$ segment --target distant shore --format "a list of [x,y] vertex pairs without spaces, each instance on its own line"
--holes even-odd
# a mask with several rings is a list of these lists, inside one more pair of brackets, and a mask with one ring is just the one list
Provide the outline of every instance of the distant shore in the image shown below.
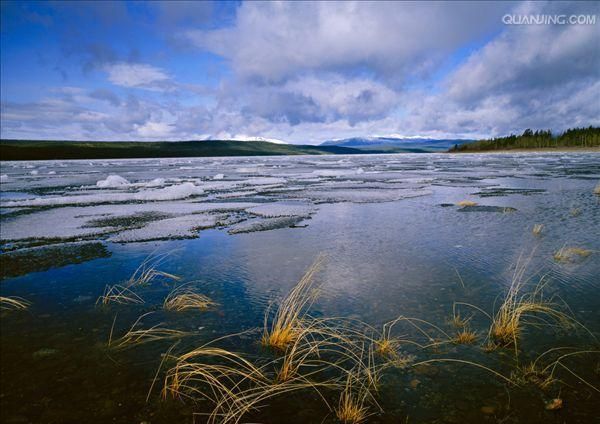
[[584,153],[600,153],[600,147],[559,147],[555,148],[525,148],[505,149],[477,150],[450,151],[447,153],[456,154],[478,154],[501,153],[548,153],[552,152],[561,153],[577,152]]

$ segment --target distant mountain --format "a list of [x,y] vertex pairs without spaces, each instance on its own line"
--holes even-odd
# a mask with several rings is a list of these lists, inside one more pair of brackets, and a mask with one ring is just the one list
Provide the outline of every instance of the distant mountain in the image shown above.
[[369,153],[377,153],[358,149],[341,146],[322,146],[279,144],[265,141],[213,140],[169,142],[105,142],[67,141],[12,140],[0,140],[0,160],[39,160],[62,159],[102,159],[125,158],[190,157],[237,156],[290,155],[360,154]]
[[415,137],[392,137],[375,136],[371,137],[357,137],[344,139],[324,141],[320,146],[333,146],[350,147],[365,150],[363,149],[391,152],[425,152],[446,151],[453,146],[473,141],[469,139],[439,139]]

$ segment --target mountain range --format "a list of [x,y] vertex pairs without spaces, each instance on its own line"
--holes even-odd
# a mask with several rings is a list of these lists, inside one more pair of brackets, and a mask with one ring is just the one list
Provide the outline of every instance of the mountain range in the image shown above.
[[358,137],[325,141],[319,146],[334,146],[355,148],[362,150],[390,152],[435,152],[446,151],[454,146],[474,141],[470,139],[440,139],[416,137],[377,136],[376,136],[370,137]]

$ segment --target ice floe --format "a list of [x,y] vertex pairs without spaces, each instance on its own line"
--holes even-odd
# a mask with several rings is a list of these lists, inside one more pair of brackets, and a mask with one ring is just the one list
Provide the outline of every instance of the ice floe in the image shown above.
[[105,179],[97,181],[96,186],[102,188],[121,187],[126,186],[130,184],[129,181],[122,177],[118,175],[110,175]]

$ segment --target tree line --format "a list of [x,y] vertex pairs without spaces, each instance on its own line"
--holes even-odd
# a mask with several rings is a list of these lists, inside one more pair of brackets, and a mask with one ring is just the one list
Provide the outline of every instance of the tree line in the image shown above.
[[554,148],[573,147],[600,147],[600,127],[590,126],[586,128],[575,128],[569,129],[560,134],[555,135],[549,130],[535,130],[527,129],[520,135],[512,134],[508,136],[495,138],[486,140],[480,140],[473,142],[460,145],[456,145],[448,151],[453,152],[476,151],[523,149]]

